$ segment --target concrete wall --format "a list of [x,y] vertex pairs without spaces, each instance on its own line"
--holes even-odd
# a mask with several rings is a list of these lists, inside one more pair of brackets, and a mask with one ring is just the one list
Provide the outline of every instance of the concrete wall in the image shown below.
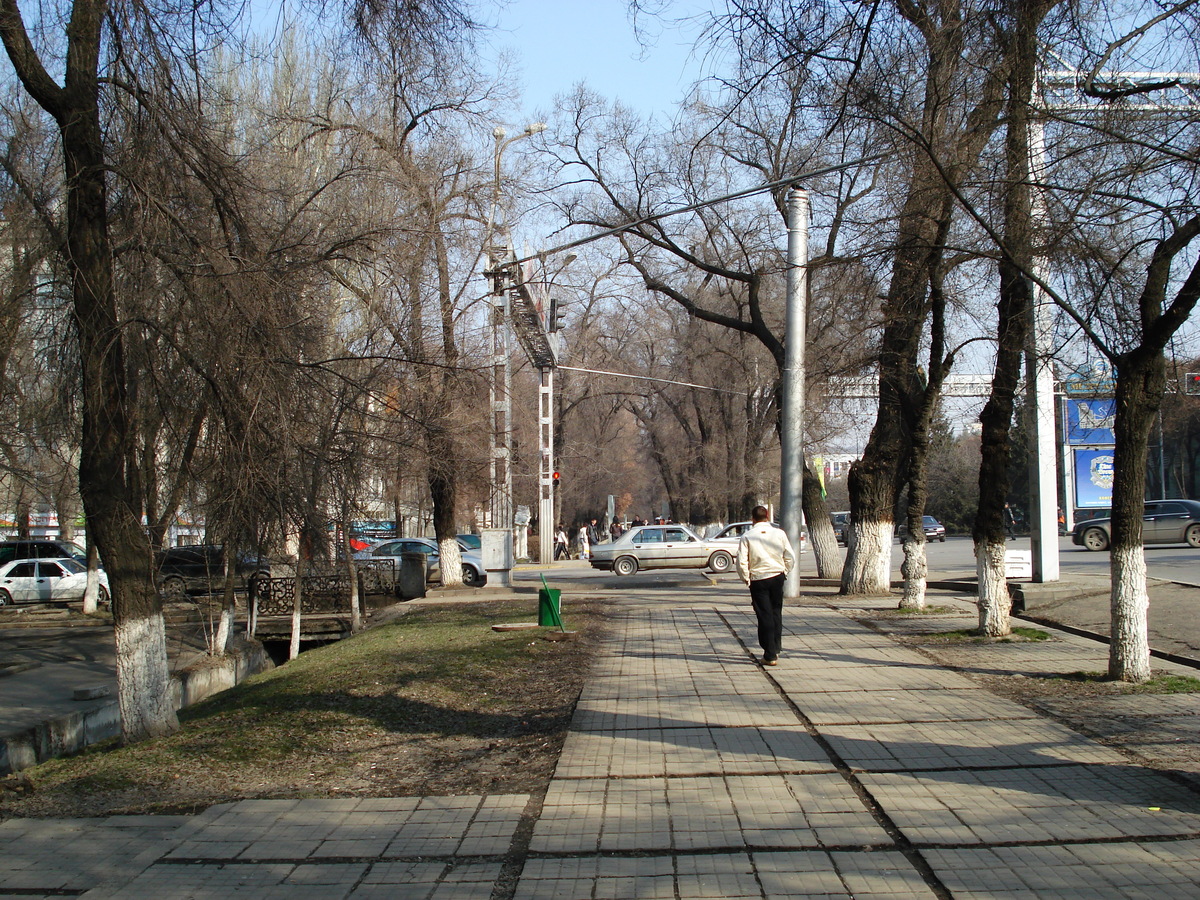
[[[31,728],[0,738],[0,776],[31,767],[49,759],[75,752],[84,747],[121,735],[121,719],[117,698],[111,697],[94,703],[86,709],[60,716]],[[273,668],[274,664],[260,643],[238,636],[227,656],[206,659],[176,674],[172,679],[176,709],[183,708],[236,685],[252,675]]]

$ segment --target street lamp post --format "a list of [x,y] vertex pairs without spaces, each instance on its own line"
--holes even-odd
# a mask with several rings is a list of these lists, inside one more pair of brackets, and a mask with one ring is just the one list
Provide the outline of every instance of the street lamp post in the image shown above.
[[785,583],[785,597],[793,599],[800,595],[800,576],[799,555],[803,525],[802,492],[803,470],[803,415],[804,411],[808,238],[810,204],[808,192],[794,186],[788,193],[788,252],[785,357],[782,397],[780,519],[783,528],[797,554],[796,562]]

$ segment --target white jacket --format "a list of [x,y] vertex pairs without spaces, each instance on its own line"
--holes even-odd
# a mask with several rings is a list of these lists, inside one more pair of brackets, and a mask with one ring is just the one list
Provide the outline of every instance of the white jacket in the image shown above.
[[787,534],[781,529],[768,522],[755,523],[740,539],[737,554],[737,567],[740,578],[746,583],[789,573],[794,565],[794,555]]

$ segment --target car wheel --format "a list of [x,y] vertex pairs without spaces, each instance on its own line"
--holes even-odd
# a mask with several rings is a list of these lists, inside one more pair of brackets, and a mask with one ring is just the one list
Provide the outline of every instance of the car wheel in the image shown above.
[[168,578],[162,583],[161,592],[164,600],[172,602],[178,602],[186,599],[186,592],[182,578]]
[[0,588],[0,606],[12,605],[12,598],[10,593],[6,590]]
[[1109,538],[1102,528],[1095,527],[1087,529],[1082,536],[1082,544],[1087,550],[1094,551],[1102,551],[1107,549],[1109,544]]
[[940,535],[939,537],[939,541],[941,542],[945,542],[947,540],[946,539],[945,535]]
[[475,586],[482,583],[482,579],[479,572],[473,566],[464,565],[462,568],[462,578],[464,586]]
[[715,573],[723,573],[729,571],[733,564],[732,558],[726,551],[717,551],[708,559],[708,568]]
[[613,563],[613,571],[617,574],[622,576],[635,574],[638,569],[638,564],[635,558],[627,556],[621,556]]
[[1200,524],[1190,525],[1185,533],[1186,542],[1193,548],[1200,548]]
[[109,605],[111,600],[108,589],[101,585],[98,588],[97,601],[99,605]]

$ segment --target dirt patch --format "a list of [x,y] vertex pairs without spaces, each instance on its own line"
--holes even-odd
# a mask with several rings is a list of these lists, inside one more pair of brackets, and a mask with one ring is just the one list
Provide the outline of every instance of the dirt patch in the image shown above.
[[552,774],[591,661],[606,627],[604,604],[574,600],[567,625],[578,634],[574,640],[545,641],[540,630],[499,634],[489,629],[492,622],[531,618],[528,604],[476,603],[419,609],[345,642],[308,652],[289,664],[182,712],[180,732],[167,738],[126,747],[103,745],[69,759],[54,760],[0,782],[0,817],[78,817],[146,813],[194,813],[217,803],[252,798],[371,797],[535,792],[544,788]]

